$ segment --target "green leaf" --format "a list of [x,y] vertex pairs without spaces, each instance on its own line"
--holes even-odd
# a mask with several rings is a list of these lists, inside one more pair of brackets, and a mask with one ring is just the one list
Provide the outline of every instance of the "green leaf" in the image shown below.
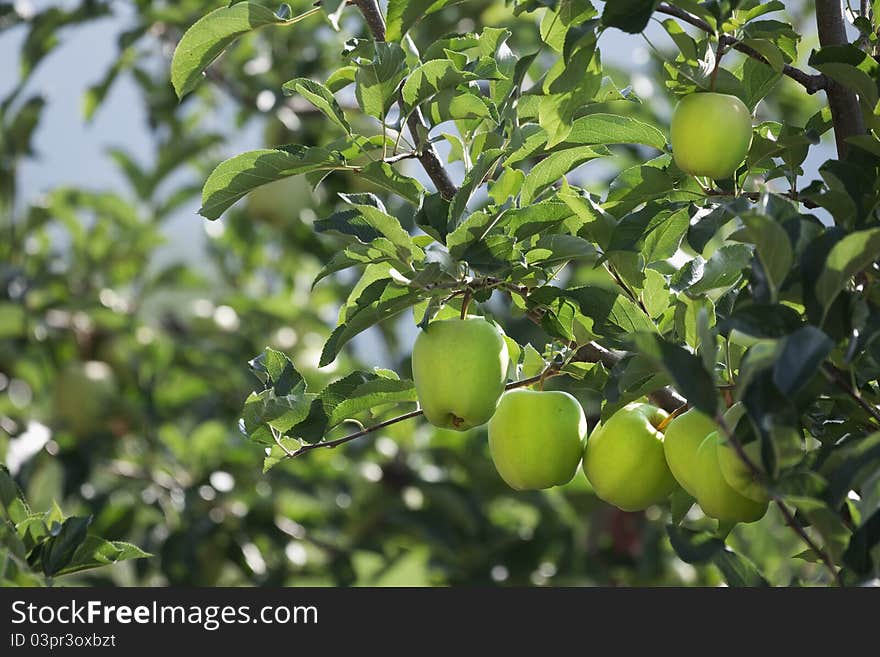
[[330,171],[342,168],[344,164],[342,157],[337,153],[318,147],[308,147],[293,145],[278,149],[263,149],[246,152],[226,160],[216,167],[205,182],[202,193],[202,206],[198,213],[210,220],[218,219],[226,209],[256,187],[293,175],[316,171]]
[[361,293],[347,312],[344,320],[332,333],[326,342],[318,365],[322,367],[332,362],[346,343],[358,334],[378,323],[396,315],[419,301],[419,292],[399,285],[389,278],[383,278],[370,283]]
[[700,357],[677,345],[672,344],[656,334],[638,334],[633,336],[633,341],[638,351],[652,360],[666,371],[672,379],[676,388],[688,401],[691,406],[714,418],[719,406],[719,400],[713,376],[706,370]]
[[384,191],[394,193],[414,205],[418,206],[425,191],[424,187],[415,179],[400,173],[389,164],[385,162],[376,161],[365,166],[359,171],[358,176]]
[[248,364],[251,370],[264,384],[265,389],[272,388],[275,395],[282,396],[305,392],[307,385],[304,379],[287,355],[274,349],[267,347],[262,354],[251,360]]
[[362,372],[355,372],[329,386],[319,394],[319,399],[328,413],[329,423],[331,427],[351,418],[364,411],[388,404],[414,402],[418,400],[412,380],[400,380],[395,373],[385,370],[378,370],[372,373]]
[[578,236],[562,234],[549,234],[541,236],[531,249],[526,252],[526,262],[531,265],[536,265],[544,267],[574,260],[583,261],[594,261],[598,259],[599,255],[592,243]]
[[774,365],[773,381],[782,393],[788,396],[793,396],[809,383],[811,379],[834,348],[834,342],[824,333],[819,329],[813,326],[804,326],[782,340],[778,357]]
[[452,60],[446,59],[437,59],[428,61],[416,68],[408,77],[401,90],[401,97],[405,105],[406,114],[442,90],[449,89],[479,78],[479,76],[471,72],[460,70]]
[[387,5],[386,24],[386,40],[391,41],[400,41],[413,25],[419,22],[422,18],[438,11],[449,4],[451,0],[389,0]]
[[699,532],[673,525],[667,525],[667,532],[672,546],[679,558],[688,563],[695,564],[713,563],[722,573],[729,586],[744,587],[762,587],[770,585],[752,563],[726,546],[723,541],[705,532]]
[[752,249],[744,244],[729,244],[718,249],[703,265],[701,277],[688,288],[689,294],[699,294],[731,287],[742,279],[743,271],[748,270],[752,257]]
[[41,556],[42,568],[45,575],[50,577],[54,576],[70,564],[76,551],[86,539],[88,527],[92,519],[90,515],[83,517],[70,517],[58,526],[56,522],[51,532],[51,537],[42,545]]
[[854,45],[848,44],[837,46],[827,46],[813,52],[809,59],[809,65],[848,88],[857,93],[865,106],[873,110],[880,100],[877,83],[880,78],[880,64],[872,57]]
[[291,96],[298,92],[333,122],[344,130],[347,134],[351,134],[351,128],[341,108],[330,90],[320,83],[304,78],[297,78],[287,82],[281,87],[284,95]]
[[823,314],[826,314],[839,293],[843,290],[853,276],[868,267],[880,258],[880,227],[867,230],[857,231],[845,237],[834,245],[829,252],[822,270],[816,283],[815,294],[823,309]]
[[533,201],[538,192],[557,181],[566,173],[591,160],[601,157],[605,154],[587,146],[566,149],[551,154],[533,167],[526,177],[521,193],[521,202],[526,205]]
[[645,29],[655,8],[659,4],[659,0],[614,0],[606,3],[602,16],[602,24],[608,27],[614,27],[629,33],[640,33]]
[[355,77],[357,99],[360,107],[367,115],[383,120],[388,111],[398,97],[398,88],[407,73],[406,56],[401,47],[395,43],[365,40],[357,40],[353,49],[347,53],[354,60],[358,67]]
[[462,215],[467,209],[467,204],[473,194],[494,169],[496,165],[506,152],[502,149],[490,149],[481,153],[477,161],[465,177],[464,181],[455,195],[450,205],[448,219],[449,230],[454,230],[458,225]]
[[788,235],[782,226],[769,217],[755,213],[747,213],[740,216],[746,227],[731,235],[729,239],[750,243],[755,245],[757,255],[770,288],[772,302],[776,301],[781,284],[790,271],[793,263],[794,255]]
[[56,576],[64,575],[113,564],[123,561],[133,559],[147,558],[153,556],[133,544],[121,541],[109,541],[93,535],[88,535],[84,541],[76,550],[68,565],[57,571]]
[[852,535],[850,541],[843,555],[843,562],[859,576],[867,577],[874,573],[874,559],[872,555],[876,546],[880,543],[880,510],[876,510]]
[[546,306],[555,312],[560,310],[566,304],[575,304],[585,329],[599,336],[604,336],[616,345],[624,345],[631,333],[656,331],[655,325],[635,303],[628,298],[604,287],[594,286],[585,286],[568,289],[562,289],[550,286],[544,286],[533,291],[529,297],[530,303]]
[[293,18],[283,19],[264,6],[249,2],[240,2],[231,6],[223,7],[211,12],[200,19],[186,31],[175,49],[171,66],[171,80],[178,98],[182,98],[198,84],[202,73],[235,39],[251,31],[267,25],[289,25],[305,19],[318,11],[313,9]]
[[576,119],[572,125],[571,131],[565,139],[566,143],[579,144],[640,144],[652,147],[662,151],[666,144],[666,139],[662,132],[653,126],[632,117],[611,114],[595,113]]

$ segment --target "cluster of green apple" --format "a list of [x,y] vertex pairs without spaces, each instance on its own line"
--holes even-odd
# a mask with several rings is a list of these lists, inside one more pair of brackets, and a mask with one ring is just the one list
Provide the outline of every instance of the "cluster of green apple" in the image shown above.
[[412,358],[413,379],[424,416],[434,426],[463,431],[488,422],[489,451],[500,477],[515,490],[544,489],[569,483],[580,465],[598,497],[626,511],[638,511],[665,500],[679,485],[695,498],[707,515],[725,522],[753,522],[763,516],[769,503],[763,487],[738,455],[721,436],[715,420],[693,409],[671,419],[665,411],[647,403],[630,403],[596,426],[587,439],[587,423],[581,404],[568,392],[521,389],[505,390],[508,365],[508,347],[501,330],[480,317],[434,321],[416,338]]

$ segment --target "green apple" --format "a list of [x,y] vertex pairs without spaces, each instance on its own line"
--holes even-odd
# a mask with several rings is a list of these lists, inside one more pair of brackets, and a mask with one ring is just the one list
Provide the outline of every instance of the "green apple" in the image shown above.
[[694,478],[697,492],[696,499],[706,515],[726,522],[754,522],[763,517],[768,507],[767,499],[762,502],[751,499],[741,494],[728,483],[722,474],[719,456],[719,449],[723,442],[718,432],[712,432],[704,439],[697,451],[695,463],[696,467]]
[[412,355],[413,379],[421,407],[427,420],[435,426],[463,431],[487,422],[494,413],[505,386],[509,358],[506,342],[500,331],[493,325],[479,317],[433,321],[417,336]]
[[581,404],[570,394],[560,391],[539,391],[519,389],[505,392],[488,424],[489,446],[493,462],[502,479],[515,490],[535,490],[566,484],[572,479],[582,456],[584,438],[588,428]]
[[113,405],[117,395],[117,384],[112,370],[108,364],[102,361],[76,362],[62,369],[53,384],[53,406],[54,418],[60,425],[78,435],[86,435],[96,431],[106,424],[113,409]]
[[714,179],[722,179],[730,177],[745,158],[751,142],[752,134],[751,114],[745,104],[735,96],[711,92],[701,92],[686,96],[679,101],[673,113],[671,123],[671,141],[675,163],[684,171],[696,176],[707,176]]
[[676,417],[666,426],[663,444],[666,460],[671,472],[679,484],[693,497],[697,496],[694,480],[697,469],[695,463],[697,451],[700,445],[709,434],[718,430],[718,426],[712,418],[695,409],[691,409]]
[[[742,495],[757,502],[766,503],[768,499],[767,492],[758,475],[742,460],[734,447],[728,442],[722,442],[718,448],[718,457],[720,470],[727,484]],[[744,451],[749,460],[760,469],[762,467],[761,446],[759,442],[755,441],[743,446]]]
[[587,441],[583,461],[583,469],[598,497],[626,511],[637,511],[662,501],[676,488],[676,481],[668,467],[663,447],[664,435],[658,428],[668,416],[666,412],[652,405],[643,403],[630,403],[615,413],[604,423],[596,427]]

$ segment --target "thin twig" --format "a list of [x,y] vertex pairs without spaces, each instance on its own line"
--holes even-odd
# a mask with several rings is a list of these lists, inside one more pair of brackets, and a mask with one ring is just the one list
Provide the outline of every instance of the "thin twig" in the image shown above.
[[[282,446],[286,454],[285,458],[292,459],[312,450],[324,448],[334,448],[370,434],[397,423],[423,415],[423,411],[419,409],[364,428],[356,432],[337,439],[306,444],[293,451],[288,450]],[[510,383],[505,386],[505,391],[529,386],[556,375],[557,371],[555,367],[551,366],[538,375]]]
[[[810,74],[793,66],[785,64],[781,73],[802,85],[809,94],[813,94],[828,87],[829,81],[827,77],[821,74]],[[657,8],[657,12],[677,18],[709,34],[716,34],[710,24],[682,9],[662,2]],[[723,34],[719,39],[719,43],[730,47],[752,58],[769,65],[765,57],[752,48],[731,36]]]
[[866,401],[861,395],[858,390],[849,385],[845,380],[842,372],[837,368],[830,364],[823,365],[823,373],[836,385],[852,399],[872,417],[876,421],[880,424],[880,411],[875,407]]
[[[766,493],[781,512],[787,524],[816,555],[830,572],[838,586],[844,587],[844,583],[839,572],[830,556],[821,548],[814,541],[796,519],[794,515],[786,506],[782,498],[772,490],[765,486]],[[727,424],[723,415],[719,413],[715,419],[726,439],[741,460],[758,480],[763,480],[765,474],[752,460],[745,451],[744,447]]]
[[[423,143],[421,135],[421,131],[428,132],[428,126],[419,107],[408,116],[407,122],[420,163],[442,196],[448,200],[452,198],[458,190],[449,176],[433,144],[429,142]],[[363,16],[371,33],[376,41],[384,41],[386,37],[385,21],[378,4],[377,0],[352,0],[352,4],[358,7]]]
[[[753,192],[743,191],[738,194],[717,189],[705,189],[704,191],[707,196],[716,197],[729,197],[733,198],[740,197],[745,198],[753,202],[759,202],[765,192]],[[801,204],[808,209],[815,209],[821,207],[817,203],[794,192],[771,192],[771,193],[788,199]]]

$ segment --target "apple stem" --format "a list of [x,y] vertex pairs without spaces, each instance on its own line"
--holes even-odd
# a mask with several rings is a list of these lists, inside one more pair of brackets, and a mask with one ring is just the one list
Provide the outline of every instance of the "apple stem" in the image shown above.
[[464,293],[461,310],[460,317],[461,320],[464,320],[467,316],[468,307],[471,299],[471,290],[467,289]]
[[686,403],[671,412],[657,427],[657,431],[663,432],[671,421],[684,412],[689,408],[689,404]]

